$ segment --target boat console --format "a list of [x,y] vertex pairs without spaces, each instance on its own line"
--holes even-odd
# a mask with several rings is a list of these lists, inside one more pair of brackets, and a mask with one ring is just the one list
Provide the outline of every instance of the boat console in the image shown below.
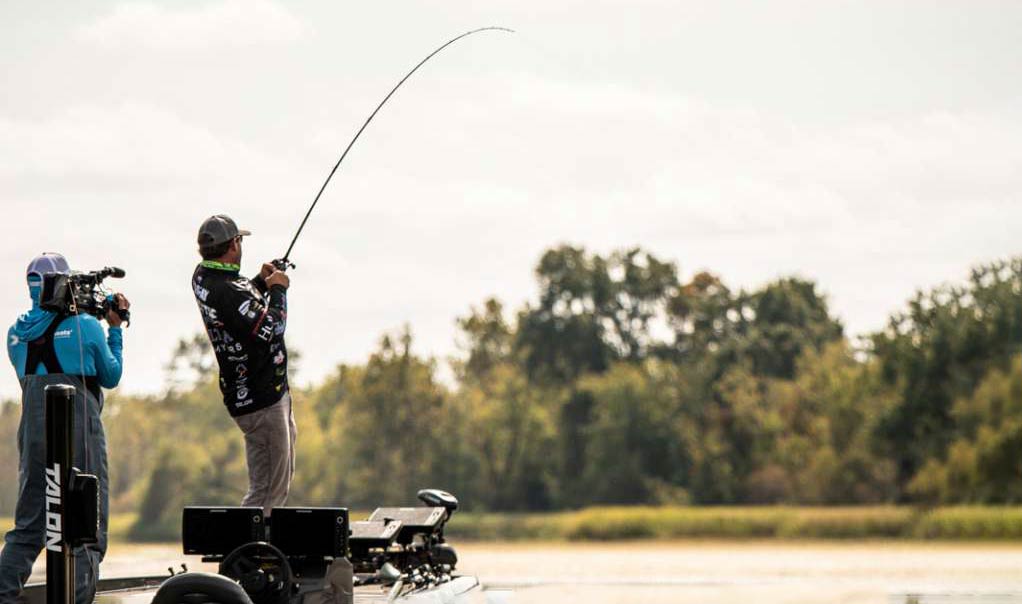
[[[373,586],[385,588],[389,599],[429,590],[454,581],[457,555],[443,537],[444,527],[459,505],[455,496],[434,488],[418,492],[423,507],[378,507],[367,520],[351,522],[345,508],[276,508],[266,517],[260,507],[185,507],[182,517],[183,553],[202,556],[203,562],[217,562],[219,576],[240,587],[251,604],[343,604],[351,601],[356,587]],[[241,593],[224,582],[222,590],[214,587],[218,579],[203,573],[185,573],[169,579],[157,593],[153,604],[177,604],[183,589],[193,589],[197,578],[211,601],[223,601],[231,593]]]

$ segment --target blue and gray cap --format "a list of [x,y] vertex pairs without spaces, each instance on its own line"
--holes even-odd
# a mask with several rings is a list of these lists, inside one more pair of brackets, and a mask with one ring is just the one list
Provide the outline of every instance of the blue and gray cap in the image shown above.
[[40,279],[47,273],[55,273],[66,274],[70,273],[70,268],[66,259],[60,254],[47,252],[38,256],[31,261],[26,271],[26,276],[30,279],[34,276]]

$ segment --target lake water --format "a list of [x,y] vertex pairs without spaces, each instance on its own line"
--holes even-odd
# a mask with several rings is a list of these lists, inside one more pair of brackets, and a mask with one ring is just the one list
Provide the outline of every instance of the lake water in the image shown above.
[[[492,604],[570,603],[614,604],[721,604],[748,603],[849,604],[870,603],[927,604],[931,603],[1022,604],[1022,543],[964,544],[905,542],[748,542],[684,541],[665,543],[566,544],[508,544],[479,543],[458,545],[461,571],[477,575],[487,591],[477,599]],[[180,554],[180,549],[170,545],[113,545],[102,570],[105,577],[165,573],[168,566],[185,563],[193,570],[212,568]],[[42,579],[43,566],[39,565],[35,579]]]

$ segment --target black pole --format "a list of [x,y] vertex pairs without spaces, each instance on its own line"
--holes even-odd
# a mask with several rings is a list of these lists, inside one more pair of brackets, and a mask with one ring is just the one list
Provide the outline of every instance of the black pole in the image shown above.
[[72,459],[75,387],[64,384],[45,386],[46,458],[46,502],[45,506],[46,522],[46,592],[47,604],[74,604],[74,581],[75,569],[72,550],[66,538],[69,518],[67,500]]

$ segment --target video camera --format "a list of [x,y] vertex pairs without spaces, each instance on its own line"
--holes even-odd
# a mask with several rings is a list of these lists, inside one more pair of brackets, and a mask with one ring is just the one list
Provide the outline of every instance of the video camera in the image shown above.
[[107,278],[123,278],[126,274],[124,270],[116,267],[106,267],[98,271],[82,272],[73,272],[69,274],[53,273],[46,273],[43,277],[40,305],[42,309],[70,315],[77,314],[89,314],[101,320],[111,309],[126,322],[130,323],[130,311],[118,308],[113,296],[102,287],[103,280]]

